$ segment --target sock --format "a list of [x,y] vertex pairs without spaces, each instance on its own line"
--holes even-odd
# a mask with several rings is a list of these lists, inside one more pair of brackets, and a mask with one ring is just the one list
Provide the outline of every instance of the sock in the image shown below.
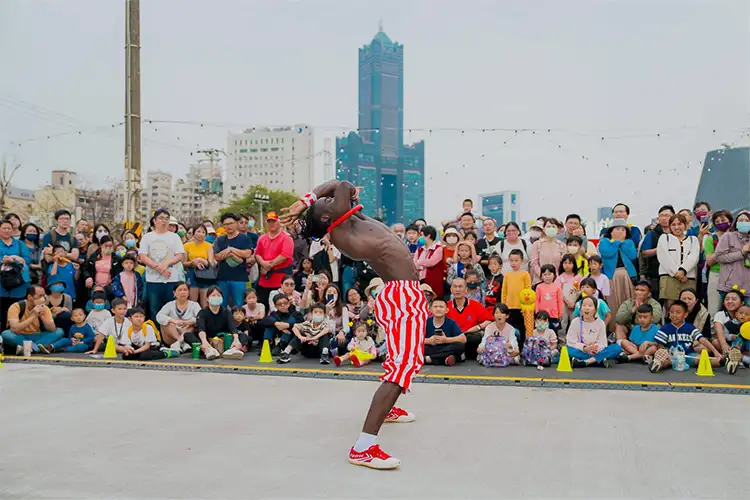
[[747,365],[750,365],[750,355],[744,355],[743,358],[743,363]]
[[377,444],[377,436],[375,435],[369,434],[362,432],[354,446],[354,450],[357,452],[361,452],[366,450],[373,445]]

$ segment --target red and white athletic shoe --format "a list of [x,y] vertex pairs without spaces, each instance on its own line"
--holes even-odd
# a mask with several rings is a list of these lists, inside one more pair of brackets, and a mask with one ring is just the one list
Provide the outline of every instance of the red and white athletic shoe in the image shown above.
[[360,452],[355,451],[353,447],[350,449],[349,462],[352,464],[381,470],[394,469],[400,466],[401,462],[398,458],[393,457],[382,451],[378,444],[370,446],[367,450]]
[[386,417],[383,423],[409,423],[415,421],[416,418],[414,414],[400,408],[393,406],[392,408]]

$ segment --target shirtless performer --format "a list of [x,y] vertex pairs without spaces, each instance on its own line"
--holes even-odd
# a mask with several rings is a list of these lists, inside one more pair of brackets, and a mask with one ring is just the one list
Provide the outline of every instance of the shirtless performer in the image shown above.
[[409,390],[413,379],[424,364],[424,337],[428,312],[427,302],[419,287],[418,274],[408,249],[385,225],[361,213],[362,206],[358,204],[358,190],[350,182],[333,180],[320,185],[291,206],[282,210],[282,224],[291,225],[307,210],[305,217],[299,221],[302,235],[308,238],[320,238],[329,233],[331,241],[342,253],[353,259],[367,262],[385,282],[377,294],[375,305],[377,322],[385,330],[388,354],[383,366],[385,373],[380,378],[384,381],[374,395],[359,438],[348,454],[350,463],[377,469],[392,469],[400,466],[400,460],[382,451],[376,440],[383,422],[413,422],[415,415],[394,406],[401,393]]

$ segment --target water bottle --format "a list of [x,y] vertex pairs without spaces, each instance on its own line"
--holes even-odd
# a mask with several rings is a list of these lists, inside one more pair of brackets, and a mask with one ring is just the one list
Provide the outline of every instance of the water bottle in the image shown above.
[[687,369],[685,351],[681,346],[677,346],[670,349],[670,353],[672,357],[673,368],[677,371],[684,371]]

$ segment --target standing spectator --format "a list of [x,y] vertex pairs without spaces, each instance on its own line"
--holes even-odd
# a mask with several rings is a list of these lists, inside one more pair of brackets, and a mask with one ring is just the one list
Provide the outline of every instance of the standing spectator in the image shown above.
[[[447,279],[447,271],[454,261],[457,245],[460,239],[460,236],[457,230],[453,227],[449,227],[444,231],[443,238],[443,266],[445,270],[445,275]],[[446,283],[444,289],[445,294],[448,295],[450,286]]]
[[737,216],[729,231],[719,240],[715,253],[717,262],[721,264],[719,272],[718,291],[722,296],[735,287],[740,290],[745,290],[745,303],[748,303],[748,296],[750,289],[750,211],[741,211]]
[[249,231],[247,215],[239,213],[235,215],[237,215],[237,230],[239,234],[246,235]]
[[391,226],[391,231],[402,240],[405,240],[405,235],[406,229],[403,223],[396,223]]
[[132,250],[138,251],[138,238],[136,234],[129,230],[127,230],[122,233],[122,242],[128,251],[134,251]]
[[440,293],[443,291],[443,284],[445,272],[443,257],[443,247],[436,241],[437,237],[437,233],[435,228],[431,226],[424,226],[421,231],[422,236],[425,240],[425,244],[417,250],[414,256],[414,261],[419,273],[420,281],[429,285],[431,289]]
[[477,348],[481,342],[484,333],[484,329],[490,324],[493,318],[487,311],[482,304],[466,297],[467,288],[465,281],[461,278],[456,278],[451,285],[451,290],[453,298],[448,304],[448,310],[447,317],[456,322],[466,337],[465,353],[467,359],[476,359],[477,352]]
[[[603,265],[603,272],[609,280],[609,296],[608,303],[611,310],[617,312],[621,304],[633,297],[633,281],[637,280],[636,262],[638,257],[637,250],[633,242],[629,227],[624,219],[615,219],[610,227],[604,234],[599,243],[599,250]],[[613,319],[609,326],[611,330],[616,327]]]
[[21,228],[20,241],[27,246],[30,254],[29,269],[31,284],[37,284],[41,282],[43,271],[41,263],[42,259],[41,235],[42,231],[38,226],[32,223],[27,223]]
[[[612,210],[612,218],[616,220],[618,219],[625,220],[628,227],[630,227],[630,238],[637,249],[639,245],[642,237],[640,229],[636,226],[630,226],[627,221],[630,215],[630,210],[629,206],[623,203],[617,203]],[[600,237],[604,237],[604,233],[608,231],[607,227],[601,229],[600,233]]]
[[341,252],[330,242],[330,238],[327,234],[325,237],[311,243],[309,257],[313,259],[314,264],[313,266],[316,271],[324,270],[330,273],[331,279],[333,283],[339,283],[340,275],[340,270]]
[[670,227],[671,233],[660,238],[657,247],[657,255],[659,263],[660,287],[660,295],[661,299],[669,301],[668,304],[679,298],[680,292],[687,288],[695,289],[697,266],[700,254],[700,244],[697,238],[686,234],[687,222],[683,215],[677,214],[670,217]]
[[644,278],[650,282],[651,289],[657,301],[659,298],[660,283],[659,262],[657,255],[657,244],[663,234],[669,234],[670,230],[670,219],[675,213],[674,208],[670,205],[664,205],[659,209],[658,216],[658,222],[651,231],[647,232],[643,240],[640,250],[640,254],[642,261],[640,268]]
[[217,285],[221,289],[224,300],[224,307],[235,306],[242,306],[244,302],[244,294],[249,279],[247,270],[244,263],[252,254],[250,238],[246,235],[238,232],[237,221],[237,215],[230,213],[221,215],[221,223],[225,230],[225,234],[219,237],[214,244],[214,258],[219,264],[219,268],[217,280]]
[[87,252],[86,256],[87,258],[94,254],[101,246],[101,239],[106,236],[106,237],[110,237],[110,231],[107,225],[101,224],[97,224],[94,229],[94,231],[91,236],[91,242],[87,248]]
[[10,220],[5,219],[0,222],[0,256],[2,260],[3,272],[16,277],[16,285],[6,289],[0,281],[0,330],[7,325],[7,313],[12,304],[24,298],[31,280],[29,270],[31,258],[28,246],[12,236],[13,229]]
[[555,269],[559,268],[563,256],[567,251],[565,243],[558,239],[558,229],[559,221],[553,218],[545,220],[544,227],[544,236],[539,239],[532,245],[531,252],[530,264],[532,283],[534,285],[541,281],[541,267],[546,264],[552,265]]
[[[211,286],[216,285],[216,280],[204,275],[201,271],[212,272],[217,264],[214,257],[214,252],[213,245],[206,240],[207,234],[207,229],[203,224],[196,226],[193,230],[193,236],[192,240],[184,244],[184,249],[186,253],[186,260],[184,265],[187,270],[187,282],[190,288],[190,300],[197,302],[203,307],[207,306],[206,290]],[[201,277],[197,277],[196,270]]]
[[557,239],[562,242],[565,243],[570,236],[579,236],[582,240],[581,248],[585,250],[588,246],[588,241],[585,235],[581,230],[583,229],[580,215],[576,214],[569,214],[566,218],[564,226],[565,230],[557,235]]
[[313,274],[313,261],[310,257],[306,257],[301,259],[299,265],[294,274],[295,286],[295,290],[302,292],[304,291],[307,278]]
[[475,234],[476,230],[476,221],[474,215],[470,212],[466,212],[460,216],[459,221],[459,233],[465,237],[467,233],[471,233]]
[[513,222],[506,223],[505,237],[496,248],[495,252],[501,256],[503,264],[502,271],[503,275],[511,270],[509,262],[509,256],[511,251],[517,249],[521,251],[523,257],[521,265],[521,269],[525,271],[529,271],[529,262],[528,247],[532,244],[528,244],[526,240],[521,238],[521,230],[517,223]]
[[60,244],[53,247],[53,260],[48,269],[48,283],[61,282],[65,284],[65,290],[75,301],[76,297],[76,283],[80,275],[80,266],[76,263],[72,263],[67,259],[65,250]]
[[251,248],[255,251],[259,237],[256,226],[256,221],[254,216],[248,214],[246,217],[247,219],[247,225],[248,229],[246,234],[247,234],[251,241]]
[[456,322],[446,316],[447,312],[447,302],[441,298],[435,298],[431,304],[431,314],[426,323],[426,330],[424,348],[425,364],[431,364],[453,366],[460,360],[465,348],[466,338]]
[[485,218],[482,224],[483,236],[476,244],[476,252],[480,259],[480,263],[486,277],[489,273],[488,262],[489,257],[494,253],[499,253],[499,251],[496,247],[502,240],[498,235],[496,229],[496,223],[494,219],[490,218]]
[[20,218],[17,214],[13,213],[9,213],[4,217],[10,221],[13,227],[12,236],[17,239],[21,238],[22,228],[22,222]]
[[259,237],[255,258],[260,267],[260,276],[257,289],[259,301],[266,306],[271,291],[280,287],[282,281],[285,276],[292,273],[293,267],[293,259],[294,243],[290,235],[282,230],[277,213],[269,212],[266,217],[267,227],[267,232]]
[[117,277],[122,270],[122,259],[113,253],[114,249],[113,241],[107,234],[98,238],[98,248],[89,257],[83,267],[82,273],[86,288],[90,289],[96,286],[104,287],[107,292],[108,297],[113,298],[111,286],[115,277]]
[[[6,351],[18,355],[22,353],[23,341],[32,341],[32,352],[39,353],[38,344],[53,344],[64,336],[63,330],[56,327],[51,310],[46,304],[47,300],[44,288],[38,285],[23,287],[25,294],[24,299],[20,300],[11,305],[7,312],[8,324],[8,329],[1,334]],[[7,245],[2,235],[8,235],[12,240],[12,225],[5,219],[2,224],[2,231],[0,235],[5,245]]]
[[66,253],[65,257],[73,262],[78,261],[79,253],[77,241],[69,231],[71,220],[71,215],[69,211],[62,209],[55,212],[54,216],[56,223],[56,227],[52,230],[44,235],[42,240],[43,256],[48,263],[52,263],[53,258],[52,246],[59,244],[64,248]]
[[[298,234],[292,237],[293,243],[293,251],[292,262],[291,264],[293,268],[298,266],[300,261],[304,258],[310,255],[310,245],[307,239]],[[257,241],[256,246],[252,249],[255,251],[257,247]]]
[[481,266],[477,261],[474,245],[465,241],[460,241],[457,246],[455,262],[449,266],[447,280],[449,286],[457,278],[464,278],[467,270],[472,269],[478,273],[479,281],[483,283],[485,280],[485,276]]
[[150,318],[154,318],[165,304],[171,300],[175,284],[184,280],[184,272],[182,263],[185,258],[185,251],[179,236],[167,230],[170,217],[168,209],[160,208],[154,214],[154,231],[148,233],[143,236],[139,252],[140,262],[146,267],[147,297],[149,308]]
[[715,230],[705,236],[703,240],[703,247],[706,259],[707,283],[707,308],[710,314],[714,316],[718,313],[721,308],[721,298],[718,289],[721,265],[717,260],[715,252],[718,246],[719,241],[731,227],[733,220],[731,212],[724,210],[716,211],[712,216],[712,222]]
[[410,224],[406,229],[406,245],[410,253],[413,255],[417,252],[417,250],[424,244],[420,242],[420,231],[418,227],[414,224]]

